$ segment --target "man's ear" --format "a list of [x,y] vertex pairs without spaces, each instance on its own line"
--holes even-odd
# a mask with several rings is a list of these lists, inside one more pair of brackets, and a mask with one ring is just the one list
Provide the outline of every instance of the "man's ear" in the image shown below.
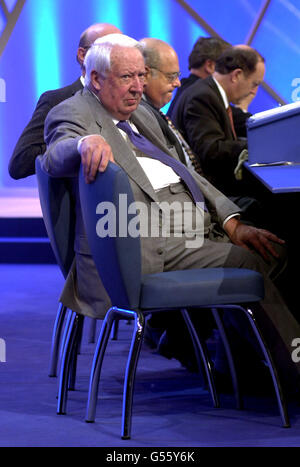
[[149,66],[145,65],[145,83],[147,83],[147,82],[151,76],[151,68]]
[[207,59],[204,64],[204,68],[206,73],[209,75],[211,75],[215,70],[215,61],[210,59]]
[[94,70],[92,70],[90,79],[91,83],[95,90],[100,91],[101,87],[100,80],[100,76],[98,72]]
[[86,53],[86,49],[82,47],[79,47],[77,50],[77,60],[78,62],[82,67]]
[[239,81],[243,74],[243,70],[240,68],[238,68],[234,70],[230,73],[231,75],[231,81],[234,83]]

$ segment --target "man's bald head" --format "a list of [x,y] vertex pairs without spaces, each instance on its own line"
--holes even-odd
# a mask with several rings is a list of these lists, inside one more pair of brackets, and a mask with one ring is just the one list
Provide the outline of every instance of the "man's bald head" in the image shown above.
[[179,75],[180,75],[178,57],[174,49],[167,43],[161,40],[153,38],[145,38],[140,41],[145,62],[147,76],[144,91],[148,99],[156,108],[160,109],[171,100],[173,91],[180,86]]
[[236,48],[238,48],[246,50],[252,50],[254,49],[250,46],[246,44],[244,44],[240,43],[242,44],[237,44],[231,47]]
[[178,61],[177,55],[174,49],[167,43],[162,40],[154,38],[144,38],[140,40],[140,44],[142,45],[144,58],[145,58],[145,64],[150,68],[159,69],[161,64],[164,62],[166,58],[175,57]]
[[95,40],[106,35],[115,33],[122,34],[122,32],[115,26],[111,24],[107,23],[97,23],[90,26],[81,34],[78,47],[77,54],[77,60],[82,69],[85,55],[87,51],[91,46]]

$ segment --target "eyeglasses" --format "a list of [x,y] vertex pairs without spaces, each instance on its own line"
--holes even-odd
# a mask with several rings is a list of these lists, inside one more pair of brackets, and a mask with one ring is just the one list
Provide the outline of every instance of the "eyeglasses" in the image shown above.
[[161,70],[155,67],[150,67],[153,69],[155,69],[161,73],[165,76],[169,83],[173,83],[175,81],[180,78],[181,74],[181,72],[168,73],[164,72]]

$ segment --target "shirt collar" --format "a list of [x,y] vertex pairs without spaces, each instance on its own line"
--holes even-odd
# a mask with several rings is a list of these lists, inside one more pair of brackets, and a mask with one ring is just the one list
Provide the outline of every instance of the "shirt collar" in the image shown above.
[[224,89],[218,81],[213,77],[212,77],[221,95],[224,105],[226,109],[229,107],[229,102],[226,93]]
[[85,77],[81,75],[80,78],[81,84],[82,82],[83,88],[85,85]]

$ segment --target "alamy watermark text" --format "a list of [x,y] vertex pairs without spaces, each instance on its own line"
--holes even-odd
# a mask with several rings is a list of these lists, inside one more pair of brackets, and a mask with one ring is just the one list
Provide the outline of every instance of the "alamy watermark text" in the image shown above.
[[174,201],[172,203],[164,202],[147,204],[142,202],[135,202],[128,204],[127,194],[119,194],[118,209],[112,202],[101,202],[97,205],[96,212],[100,217],[96,224],[96,233],[100,238],[111,237],[129,237],[133,238],[142,237],[149,237],[153,238],[162,237],[166,238],[171,236],[180,238],[185,237],[185,248],[198,248],[203,245],[204,237],[204,216],[203,203],[184,202]]
[[0,102],[6,102],[6,83],[4,79],[0,78]]
[[6,343],[4,339],[0,338],[0,363],[5,363],[6,361]]
[[294,88],[291,94],[291,98],[293,102],[300,101],[300,78],[294,78],[291,84],[292,88]]

